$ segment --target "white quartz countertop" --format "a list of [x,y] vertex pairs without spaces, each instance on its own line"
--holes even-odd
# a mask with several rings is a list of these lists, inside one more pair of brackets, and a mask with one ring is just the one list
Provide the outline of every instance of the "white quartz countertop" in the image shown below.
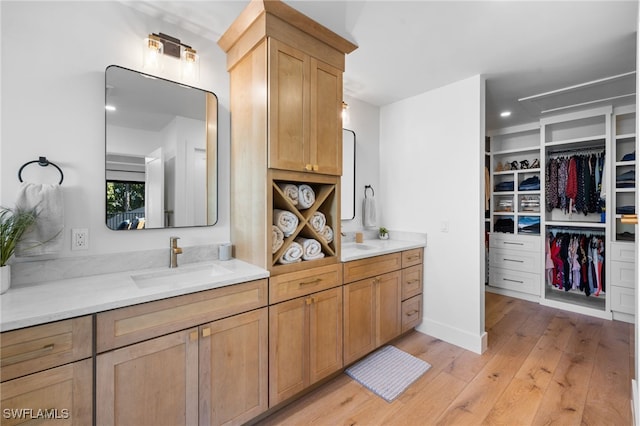
[[0,331],[6,331],[99,312],[126,306],[212,289],[269,277],[269,271],[236,259],[225,261],[215,261],[187,264],[176,269],[160,268],[88,276],[13,287],[0,296]]
[[365,240],[361,243],[350,242],[341,244],[341,260],[344,262],[377,256],[421,247],[425,247],[426,243],[423,241],[409,241],[389,239],[387,240],[372,239],[370,240]]

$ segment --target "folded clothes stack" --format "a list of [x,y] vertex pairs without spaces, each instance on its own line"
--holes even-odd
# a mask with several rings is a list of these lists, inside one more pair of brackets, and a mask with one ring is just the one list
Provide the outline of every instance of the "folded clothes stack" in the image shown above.
[[635,161],[635,151],[633,151],[633,152],[625,154],[622,158],[621,161]]
[[635,187],[635,170],[629,171],[616,176],[616,188],[631,188]]
[[534,176],[524,180],[520,183],[518,188],[520,191],[539,190],[540,190],[540,180],[538,176]]
[[535,196],[533,197],[523,197],[520,201],[520,210],[522,211],[535,212],[539,212],[540,210],[540,198]]
[[538,234],[540,233],[540,217],[528,216],[521,216],[518,220],[518,229],[519,233],[523,233]]
[[512,181],[505,181],[497,184],[496,184],[494,189],[496,192],[503,191],[513,191],[514,189],[514,182]]
[[629,205],[631,206],[617,206],[616,209],[616,213],[619,214],[635,214],[636,210],[634,205]]

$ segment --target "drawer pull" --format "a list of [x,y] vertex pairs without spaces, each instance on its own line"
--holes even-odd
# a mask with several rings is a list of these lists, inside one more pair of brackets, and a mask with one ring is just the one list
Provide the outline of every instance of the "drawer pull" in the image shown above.
[[411,255],[413,256],[409,256],[408,255],[407,260],[412,260],[419,259],[420,257],[420,255]]
[[53,344],[48,344],[41,348],[33,351],[27,352],[13,356],[8,357],[1,360],[0,365],[5,366],[22,362],[36,358],[45,355],[53,350],[55,345]]
[[506,241],[502,243],[512,245],[518,245],[523,246],[524,244],[525,243],[515,242],[508,242]]
[[411,311],[406,313],[406,316],[412,316],[420,312],[417,310],[413,310]]
[[406,284],[411,284],[420,282],[420,279],[412,279],[414,280],[407,281]]
[[209,337],[211,334],[211,330],[208,326],[207,328],[202,329],[202,337]]
[[310,171],[314,168],[313,167],[311,164],[306,164],[305,166],[305,170]]
[[516,282],[514,283],[524,284],[524,281],[516,280],[511,279],[503,278],[503,281]]
[[315,303],[315,297],[310,297],[310,298],[305,299],[306,305],[310,305],[314,303]]
[[313,285],[318,283],[322,281],[320,278],[316,278],[316,279],[310,281],[304,282],[300,282],[298,285],[301,287],[309,285]]
[[507,261],[520,263],[524,263],[524,261],[523,260],[511,259],[503,258],[504,261]]

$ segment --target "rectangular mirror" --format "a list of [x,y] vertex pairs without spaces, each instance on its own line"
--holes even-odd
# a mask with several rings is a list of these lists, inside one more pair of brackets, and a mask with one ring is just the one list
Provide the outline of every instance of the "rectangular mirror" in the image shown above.
[[351,220],[355,218],[355,187],[356,165],[355,159],[356,153],[356,136],[354,131],[343,128],[343,174],[341,178],[341,220]]
[[214,225],[217,220],[217,97],[214,93],[113,65],[105,70],[106,210],[106,225],[113,230],[122,230],[202,226]]

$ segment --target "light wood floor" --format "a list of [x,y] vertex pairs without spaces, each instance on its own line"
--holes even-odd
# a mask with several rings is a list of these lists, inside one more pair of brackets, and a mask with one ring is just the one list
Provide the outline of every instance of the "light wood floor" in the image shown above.
[[433,338],[414,332],[395,341],[394,345],[430,363],[433,367],[392,403],[387,403],[343,374],[261,422],[265,425],[511,425],[632,425],[630,404],[633,369],[633,324],[603,320],[542,306],[537,303],[486,293],[486,329],[489,334],[489,348],[482,356]]

